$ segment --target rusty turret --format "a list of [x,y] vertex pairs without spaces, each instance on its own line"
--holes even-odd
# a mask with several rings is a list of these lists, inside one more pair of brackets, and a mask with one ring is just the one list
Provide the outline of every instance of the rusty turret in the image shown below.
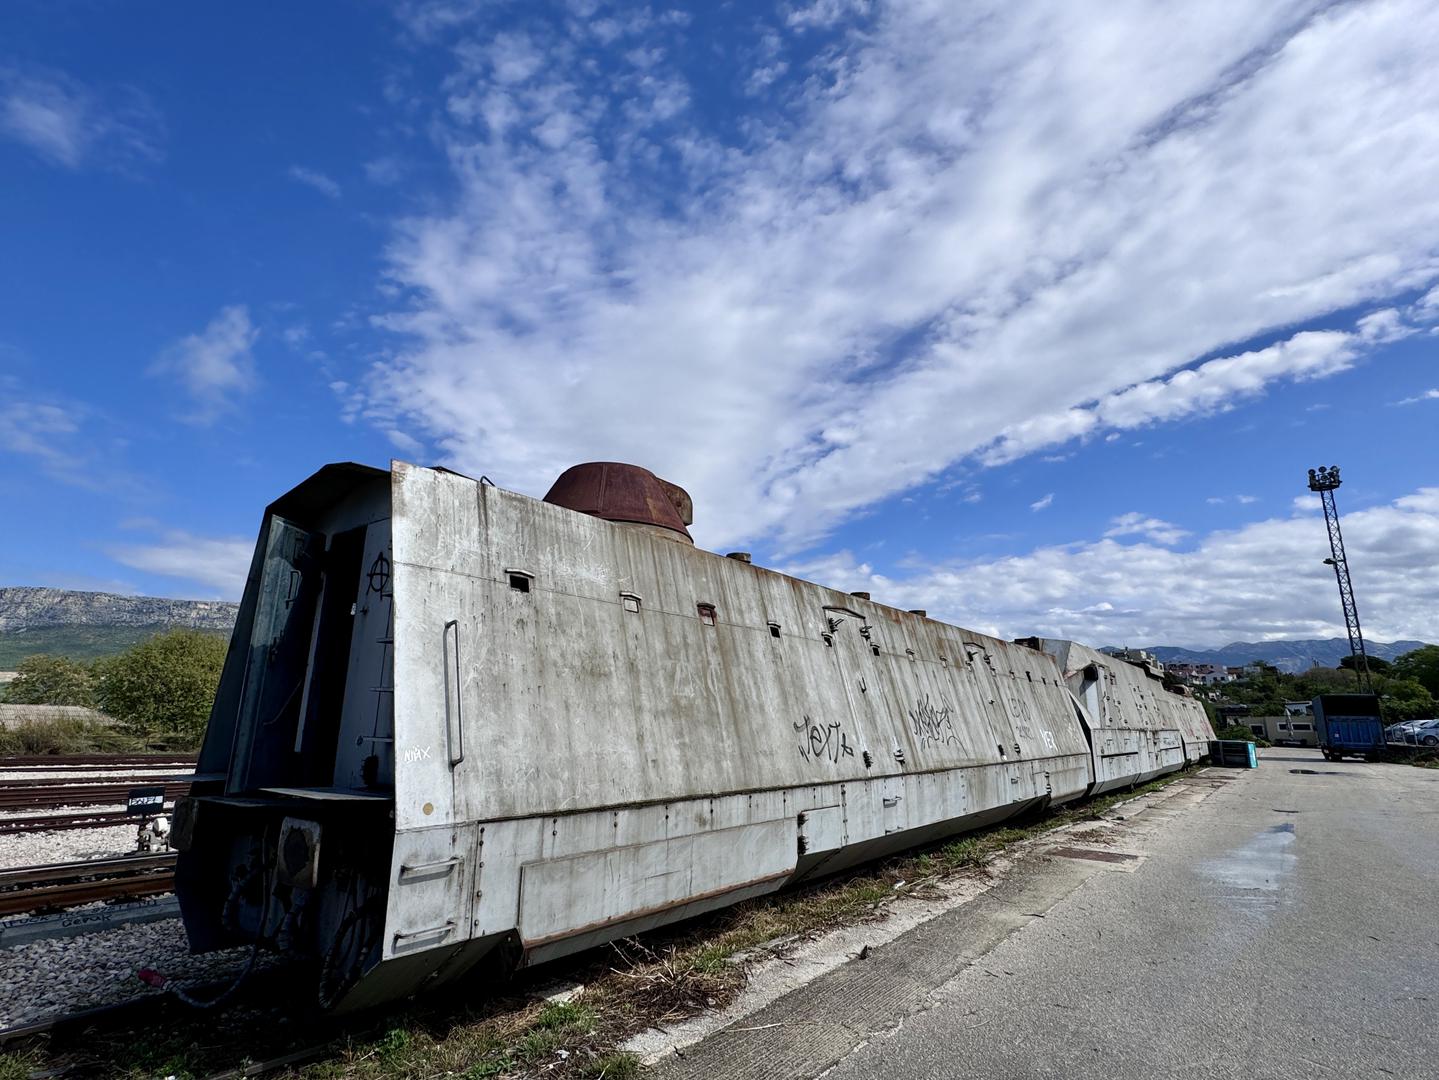
[[692,500],[685,490],[660,478],[644,467],[616,462],[591,462],[572,466],[556,480],[544,498],[546,502],[611,521],[649,527],[673,539],[694,543],[686,527],[693,522]]

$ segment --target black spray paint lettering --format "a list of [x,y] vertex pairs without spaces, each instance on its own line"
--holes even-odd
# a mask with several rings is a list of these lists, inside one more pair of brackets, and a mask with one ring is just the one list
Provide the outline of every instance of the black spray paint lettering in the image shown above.
[[959,744],[958,738],[952,722],[952,707],[942,701],[936,706],[926,694],[909,713],[912,731],[918,739],[921,749],[930,743],[937,743],[942,745]]
[[793,724],[793,729],[800,734],[799,752],[805,761],[827,760],[837,764],[842,757],[854,757],[854,750],[838,722],[820,723],[806,715],[801,722]]

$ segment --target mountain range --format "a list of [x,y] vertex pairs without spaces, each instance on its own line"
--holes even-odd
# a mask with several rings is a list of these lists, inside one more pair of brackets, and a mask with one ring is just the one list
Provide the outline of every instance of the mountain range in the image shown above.
[[[1163,663],[1211,664],[1238,667],[1257,661],[1268,662],[1283,672],[1294,674],[1316,667],[1337,668],[1342,657],[1350,654],[1348,639],[1335,638],[1326,639],[1278,640],[1262,642],[1234,642],[1217,649],[1199,650],[1173,646],[1142,646]],[[1415,640],[1401,640],[1393,642],[1365,641],[1365,652],[1370,656],[1390,661],[1427,643]]]
[[119,652],[156,632],[177,626],[228,634],[234,625],[239,605],[220,601],[179,600],[31,587],[0,587],[0,671],[11,670],[26,656],[42,653],[61,655],[85,661]]
[[[238,604],[228,602],[171,599],[32,587],[0,587],[0,670],[12,670],[22,657],[39,653],[62,654],[81,661],[115,653],[162,629],[187,627],[228,634],[237,618]],[[1239,666],[1263,659],[1283,672],[1296,673],[1314,666],[1335,667],[1350,652],[1346,638],[1234,642],[1217,649],[1202,650],[1173,646],[1144,646],[1162,662],[1203,663]],[[1426,643],[1404,639],[1396,642],[1366,642],[1368,655],[1391,660]]]

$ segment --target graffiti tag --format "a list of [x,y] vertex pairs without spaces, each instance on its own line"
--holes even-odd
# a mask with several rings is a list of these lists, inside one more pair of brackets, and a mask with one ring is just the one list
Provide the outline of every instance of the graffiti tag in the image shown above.
[[826,760],[836,764],[844,757],[854,757],[854,750],[838,722],[825,723],[812,720],[807,714],[801,722],[793,724],[794,731],[800,734],[799,751],[806,762]]
[[918,738],[921,749],[930,743],[943,745],[958,744],[959,740],[952,721],[952,707],[942,701],[936,706],[926,694],[909,713],[913,734]]

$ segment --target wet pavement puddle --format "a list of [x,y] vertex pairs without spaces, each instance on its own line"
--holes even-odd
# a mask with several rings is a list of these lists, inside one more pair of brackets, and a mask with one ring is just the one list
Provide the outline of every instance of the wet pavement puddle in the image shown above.
[[1226,899],[1243,908],[1270,907],[1279,902],[1294,872],[1298,857],[1294,850],[1296,835],[1294,823],[1285,823],[1268,828],[1224,857],[1200,863],[1198,868],[1201,873],[1228,889]]

